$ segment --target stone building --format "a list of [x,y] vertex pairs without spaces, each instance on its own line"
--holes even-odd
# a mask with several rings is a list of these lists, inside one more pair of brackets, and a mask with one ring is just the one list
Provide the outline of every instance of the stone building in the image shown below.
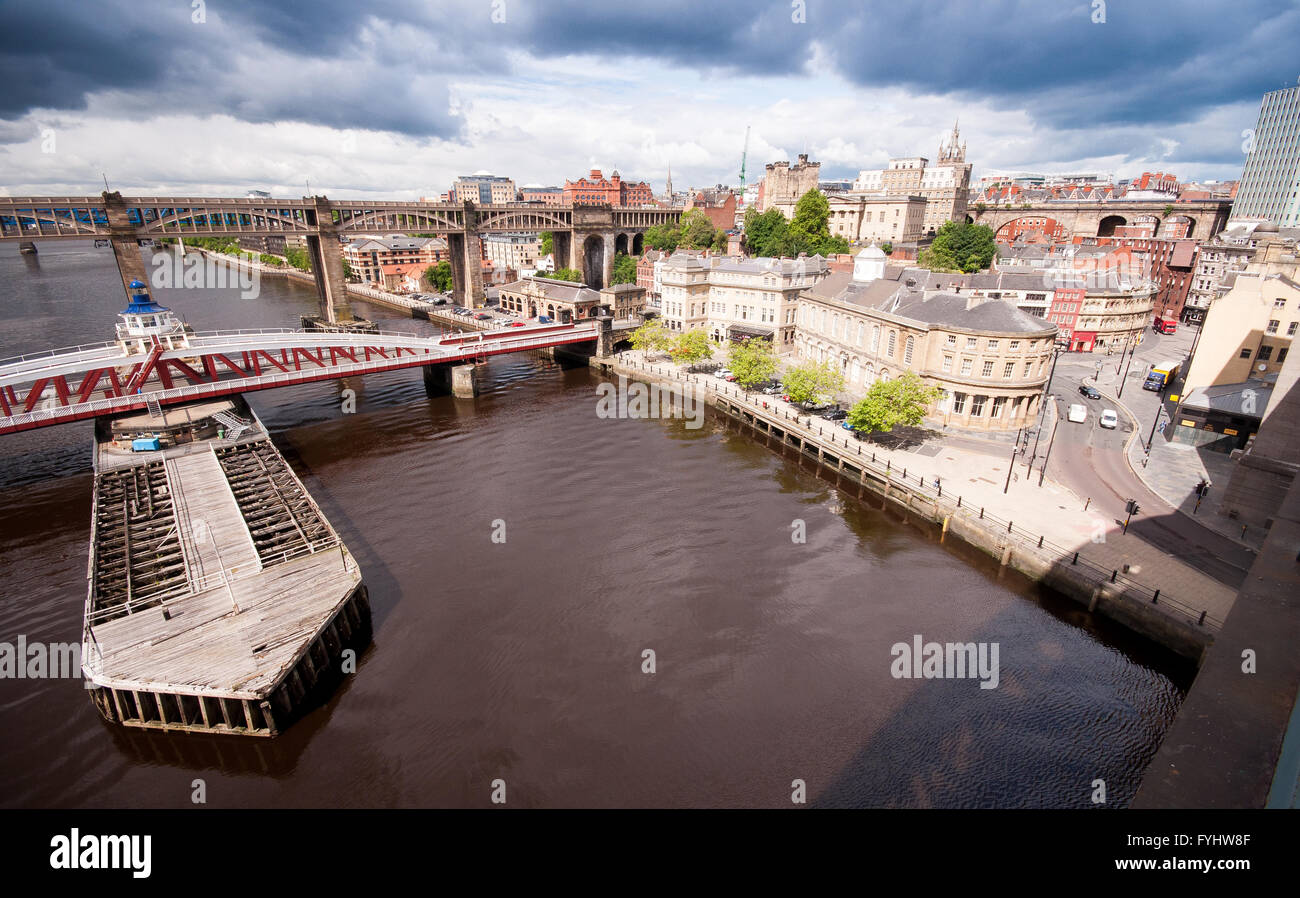
[[1265,415],[1274,386],[1287,361],[1291,344],[1300,328],[1300,273],[1295,242],[1281,238],[1275,226],[1266,223],[1257,229],[1259,239],[1256,258],[1243,270],[1232,274],[1232,285],[1209,309],[1185,375],[1184,391],[1174,418],[1173,440],[1225,451],[1244,447]]
[[859,399],[877,379],[889,380],[909,370],[942,390],[941,399],[928,411],[931,422],[965,429],[1007,431],[1026,426],[1035,421],[1048,375],[1057,326],[1021,311],[1008,301],[952,292],[928,292],[902,269],[887,270],[885,255],[873,246],[858,253],[852,274],[836,272],[801,292],[796,315],[796,353],[800,359],[832,363],[843,372],[847,394]]
[[781,208],[787,218],[793,218],[794,207],[800,197],[811,190],[818,188],[821,162],[809,162],[807,153],[799,155],[794,167],[786,160],[767,164],[757,206],[760,213],[772,208]]
[[425,238],[392,235],[385,237],[362,237],[343,246],[343,257],[350,267],[352,275],[362,283],[375,284],[387,289],[418,290],[420,279],[427,268],[449,257],[447,242],[441,238]]
[[638,284],[624,283],[606,287],[599,291],[605,309],[616,319],[621,320],[638,318],[644,315],[646,304],[646,289]]
[[525,277],[517,281],[502,285],[497,292],[501,308],[521,316],[530,318],[545,316],[558,323],[571,323],[578,320],[597,317],[603,309],[606,299],[601,293],[591,289],[580,283],[556,280],[547,278]]
[[458,177],[453,186],[452,193],[454,202],[462,203],[467,201],[479,205],[506,204],[516,202],[517,198],[516,186],[512,179],[504,176],[495,176],[486,171],[481,171],[471,175]]
[[486,233],[481,238],[484,258],[492,262],[497,269],[509,268],[530,275],[536,270],[538,258],[540,254],[540,236],[536,233]]
[[842,237],[851,244],[860,242],[883,243],[910,243],[918,240],[923,236],[927,201],[921,196],[902,194],[884,194],[877,196],[850,193],[845,195],[836,195],[828,198],[829,209],[828,228],[831,235]]
[[964,221],[967,215],[972,165],[966,161],[966,146],[955,123],[949,142],[940,144],[937,164],[924,157],[905,157],[891,159],[887,168],[880,170],[863,170],[854,181],[853,192],[867,194],[898,194],[920,196],[926,200],[923,228],[925,233],[935,232],[947,221]]
[[759,337],[772,340],[778,354],[791,351],[794,345],[794,315],[800,290],[825,277],[829,270],[826,261],[819,256],[790,259],[753,258],[749,259],[695,255],[678,252],[662,262],[660,307],[665,326],[674,331],[703,329],[714,342],[720,343],[739,338]]

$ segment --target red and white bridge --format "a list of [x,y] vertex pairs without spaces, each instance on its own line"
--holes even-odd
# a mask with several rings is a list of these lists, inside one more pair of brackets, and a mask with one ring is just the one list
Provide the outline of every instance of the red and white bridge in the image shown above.
[[353,333],[283,329],[226,331],[189,334],[173,348],[163,341],[119,341],[73,347],[0,360],[0,435],[129,411],[190,402],[213,397],[408,368],[479,363],[491,356],[599,340],[599,321],[576,324],[525,327],[453,336],[430,337],[380,332]]

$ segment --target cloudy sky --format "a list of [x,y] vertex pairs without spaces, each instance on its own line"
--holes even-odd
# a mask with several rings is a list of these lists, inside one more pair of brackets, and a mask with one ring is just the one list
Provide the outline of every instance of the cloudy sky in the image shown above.
[[1300,7],[1295,0],[902,0],[847,2],[824,0],[659,0],[643,4],[557,0],[439,0],[428,2],[193,0],[0,0],[0,191],[13,195],[98,192],[105,182],[126,193],[237,194],[255,187],[288,197],[320,192],[336,198],[413,198],[445,191],[455,176],[485,169],[526,183],[559,184],[594,167],[649,181],[660,192],[670,166],[675,187],[736,183],[747,126],[751,182],[769,162],[808,152],[828,179],[883,165],[891,155],[933,155],[957,118],[977,175],[996,170],[1103,170],[1125,178],[1149,169],[1171,171],[1183,179],[1234,178],[1241,172],[1243,132],[1255,125],[1262,93],[1295,84],[1300,72]]

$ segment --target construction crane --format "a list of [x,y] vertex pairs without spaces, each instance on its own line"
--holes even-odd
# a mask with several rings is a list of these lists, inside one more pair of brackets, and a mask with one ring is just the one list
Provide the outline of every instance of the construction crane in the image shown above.
[[750,133],[750,126],[747,126],[746,134],[742,156],[742,160],[739,177],[742,197],[743,197],[746,178],[746,168],[747,152]]

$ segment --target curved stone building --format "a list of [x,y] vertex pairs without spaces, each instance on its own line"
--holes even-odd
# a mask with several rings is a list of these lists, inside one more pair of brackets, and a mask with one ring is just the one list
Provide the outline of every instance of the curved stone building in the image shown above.
[[910,279],[900,281],[903,271],[887,272],[884,253],[873,246],[857,254],[853,272],[836,272],[801,293],[796,318],[796,354],[803,359],[834,362],[844,374],[846,394],[859,399],[875,380],[895,377],[910,370],[943,391],[942,397],[929,412],[932,423],[977,430],[1011,430],[1031,424],[1039,410],[1057,331],[1056,325],[1022,311],[1010,302],[960,292],[958,285],[949,292],[930,292]]

